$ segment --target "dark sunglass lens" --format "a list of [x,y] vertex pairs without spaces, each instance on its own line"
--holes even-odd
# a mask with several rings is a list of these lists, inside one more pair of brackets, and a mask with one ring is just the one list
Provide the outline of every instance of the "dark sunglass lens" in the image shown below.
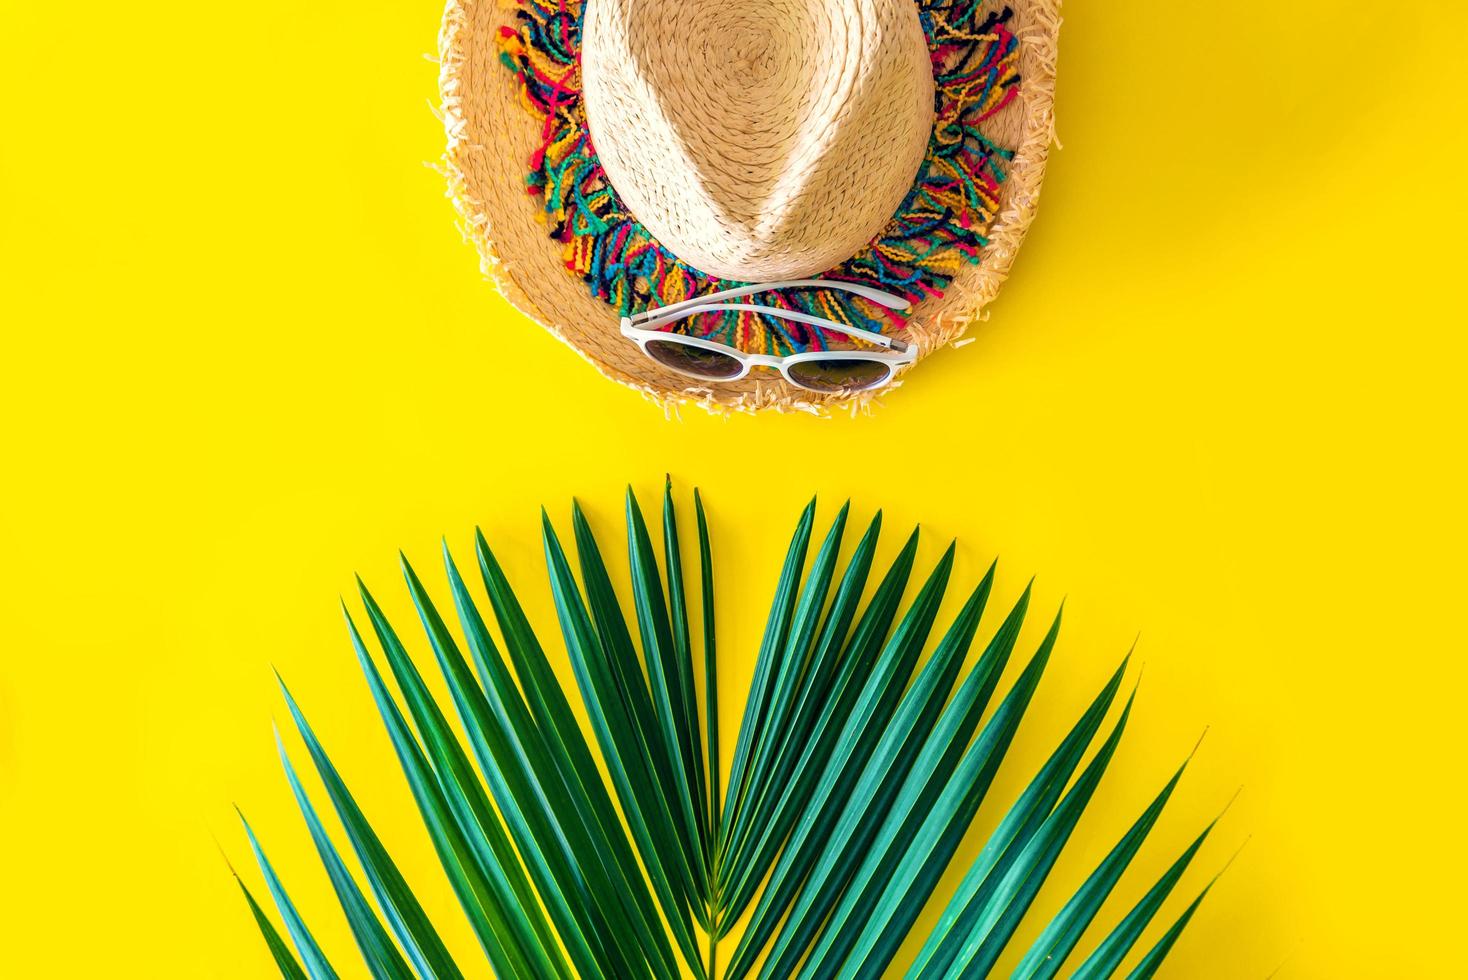
[[645,349],[649,356],[668,367],[685,374],[708,380],[724,380],[736,377],[741,373],[742,365],[737,358],[720,352],[671,341],[652,340],[646,344]]
[[817,359],[797,362],[788,366],[788,375],[792,381],[809,389],[820,392],[850,392],[868,389],[882,384],[889,378],[891,370],[889,365],[883,361],[855,359],[840,359],[822,360]]

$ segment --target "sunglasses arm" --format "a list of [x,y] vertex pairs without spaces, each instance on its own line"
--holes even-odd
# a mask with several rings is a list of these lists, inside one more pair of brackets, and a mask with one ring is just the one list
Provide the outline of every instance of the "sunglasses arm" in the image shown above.
[[629,328],[655,330],[670,323],[703,313],[718,312],[750,312],[817,327],[901,353],[906,352],[910,346],[898,339],[801,312],[753,304],[735,303],[698,303],[692,306],[681,303],[623,319],[622,333],[626,334]]

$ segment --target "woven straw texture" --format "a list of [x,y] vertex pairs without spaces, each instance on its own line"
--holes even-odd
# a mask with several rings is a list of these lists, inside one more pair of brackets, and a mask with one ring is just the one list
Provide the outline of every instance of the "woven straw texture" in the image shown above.
[[[693,43],[687,60],[731,54],[739,65],[732,75],[775,77],[768,98],[780,105],[769,146],[749,145],[722,154],[710,122],[671,118],[678,94],[662,86],[682,84],[677,49],[641,58],[639,74],[622,65],[596,105],[588,76],[588,114],[601,155],[630,151],[607,169],[620,195],[658,194],[656,177],[699,204],[677,211],[640,209],[645,221],[653,214],[705,214],[680,229],[654,228],[685,248],[731,249],[735,258],[774,257],[815,254],[828,240],[799,238],[801,221],[815,221],[841,248],[816,268],[828,268],[862,246],[893,210],[918,166],[926,131],[912,136],[914,113],[891,108],[913,88],[898,81],[872,87],[851,80],[860,71],[895,71],[914,58],[897,7],[879,0],[830,5],[774,0],[788,4],[780,22],[810,48],[810,27],[795,20],[820,5],[832,36],[813,66],[787,68],[793,48],[770,51],[755,40],[770,33],[730,16],[714,34],[722,39],[716,49]],[[609,378],[633,387],[668,406],[692,402],[713,410],[796,409],[824,413],[836,408],[860,409],[886,390],[825,397],[790,387],[775,372],[757,371],[740,382],[715,384],[688,379],[654,363],[618,333],[616,314],[564,268],[560,245],[549,239],[525,190],[525,162],[538,144],[541,124],[521,105],[512,76],[499,65],[495,39],[501,26],[514,24],[515,4],[506,0],[449,0],[440,39],[441,82],[450,192],[482,259],[483,269],[510,302],[573,347]],[[960,337],[999,290],[1035,211],[1049,146],[1053,140],[1053,98],[1059,0],[1008,3],[1015,11],[1010,26],[1021,42],[1019,97],[986,124],[986,135],[1016,151],[980,264],[965,267],[943,294],[914,306],[906,335],[920,344],[924,356]],[[678,0],[596,0],[586,26],[602,58],[648,41],[649,31],[609,30],[619,18],[651,15],[663,2],[686,7]],[[609,152],[602,124],[617,117],[653,124],[612,138]],[[931,126],[931,78],[924,53],[916,50],[915,68],[929,99],[923,126]],[[852,187],[865,188],[855,198],[878,214],[869,226],[852,219]],[[651,168],[636,158],[655,143],[676,162]],[[831,201],[845,193],[846,209],[834,223],[810,197]],[[894,32],[881,53],[863,48],[867,38],[880,29]],[[833,95],[845,103],[813,107],[813,98]],[[731,80],[701,82],[706,97]],[[838,172],[827,167],[832,160],[845,161]],[[751,9],[736,0],[721,7]]]
[[763,0],[757,3],[722,0],[595,0],[586,8],[582,67],[587,119],[598,156],[619,196],[664,246],[705,273],[732,280],[771,281],[814,277],[852,256],[877,234],[900,205],[917,175],[933,124],[933,80],[928,48],[913,0]]

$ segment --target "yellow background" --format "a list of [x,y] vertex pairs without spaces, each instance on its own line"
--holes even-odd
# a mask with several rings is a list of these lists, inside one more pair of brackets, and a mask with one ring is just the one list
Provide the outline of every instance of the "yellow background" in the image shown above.
[[609,383],[494,296],[458,234],[437,173],[435,2],[7,3],[0,5],[0,403],[4,413],[0,540],[0,975],[19,977],[261,977],[271,967],[214,843],[249,864],[230,801],[244,806],[330,949],[345,961],[349,940],[273,757],[271,663],[284,673],[459,950],[472,949],[421,833],[341,631],[335,601],[359,570],[411,627],[394,564],[399,545],[432,573],[440,533],[461,550],[481,522],[547,628],[536,507],[563,518],[575,493],[614,547],[624,481],[651,497],[664,474],[704,488],[713,516],[724,632],[727,753],[779,556],[800,504],[819,491],[824,518],[849,494],[860,519],[885,507],[890,555],[904,527],[923,521],[926,562],[957,535],[962,586],[999,554],[1003,600],[1039,574],[1031,632],[1068,595],[1061,648],[999,789],[1011,794],[1140,631],[1141,699],[1121,757],[1055,880],[1073,885],[1209,725],[1191,774],[1139,867],[1150,876],[1242,785],[1242,794],[1186,881],[1188,893],[1249,840],[1179,947],[1171,977],[1447,976],[1461,962],[1463,754],[1463,246],[1464,14],[1462,5],[1069,3],[1061,44],[1060,136],[1037,225],[976,343],[935,356],[870,419],[664,417],[656,407]]

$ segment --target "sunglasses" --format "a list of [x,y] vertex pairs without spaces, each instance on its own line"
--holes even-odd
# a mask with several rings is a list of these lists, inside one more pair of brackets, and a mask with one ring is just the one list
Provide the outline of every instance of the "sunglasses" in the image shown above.
[[[647,357],[680,374],[705,381],[734,381],[745,378],[754,367],[774,368],[793,386],[813,392],[846,394],[874,389],[889,383],[899,367],[917,360],[917,345],[798,311],[732,301],[759,293],[788,288],[820,288],[849,292],[889,309],[905,309],[910,305],[907,299],[864,285],[833,280],[798,280],[736,287],[646,311],[621,320],[621,333],[636,343]],[[742,310],[828,330],[877,346],[882,350],[808,351],[781,357],[749,353],[716,341],[668,332],[661,328],[696,314]]]

